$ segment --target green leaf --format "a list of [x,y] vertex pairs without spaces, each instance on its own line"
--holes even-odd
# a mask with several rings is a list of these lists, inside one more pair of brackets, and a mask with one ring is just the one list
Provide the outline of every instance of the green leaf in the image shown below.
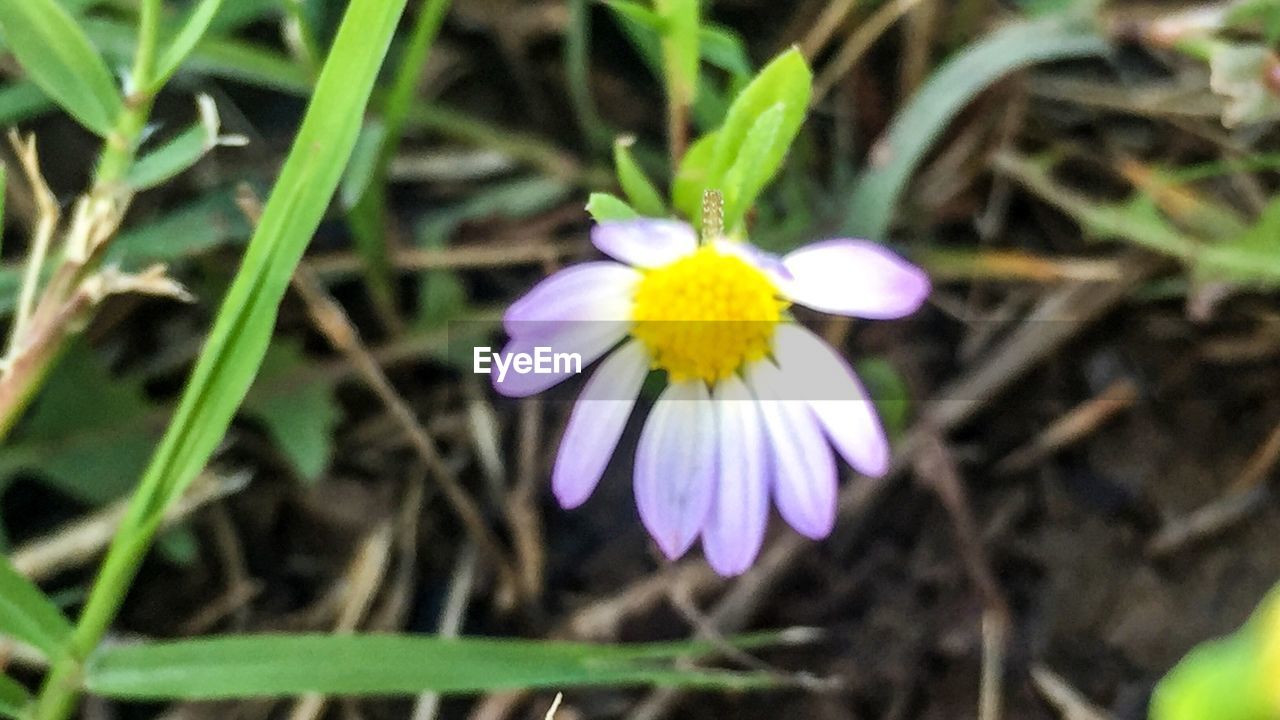
[[142,480],[138,502],[144,517],[158,517],[199,473],[222,438],[235,413],[249,389],[267,351],[280,303],[304,250],[323,217],[354,147],[377,74],[406,0],[355,0],[348,6],[299,131],[234,280],[226,296],[172,421]]
[[309,378],[302,370],[308,365],[300,345],[295,341],[276,341],[270,348],[245,406],[245,412],[261,420],[277,445],[302,479],[315,482],[328,467],[333,453],[333,432],[343,415],[335,398],[332,380],[314,373]]
[[159,56],[152,84],[152,90],[162,87],[194,49],[209,29],[224,0],[198,0],[176,35],[167,41],[164,52]]
[[151,410],[138,378],[113,376],[99,358],[81,344],[69,349],[46,382],[29,415],[0,455],[0,482],[6,483],[17,472],[31,472],[61,491],[80,501],[96,505],[118,498],[133,486],[146,463],[147,456],[155,440],[155,429],[148,421]]
[[211,250],[230,244],[242,245],[252,232],[250,224],[235,203],[235,190],[231,188],[215,188],[189,203],[178,207],[152,221],[124,232],[111,244],[106,255],[106,261],[119,263],[126,271],[137,271],[156,262],[173,263],[199,256]]
[[771,179],[776,169],[765,167],[770,152],[775,147],[785,119],[786,107],[780,102],[759,115],[742,143],[735,161],[726,174],[722,183],[724,195],[726,229],[737,224],[736,219],[745,217],[751,202]]
[[916,168],[953,118],[982,91],[1009,73],[1036,63],[1077,57],[1105,55],[1110,49],[1090,26],[1052,17],[1043,20],[1014,22],[971,44],[934,73],[893,121],[887,133],[878,143],[888,161],[865,170],[857,181],[843,224],[843,235],[877,238],[886,234],[903,189]]
[[[715,143],[706,162],[704,183],[700,186],[686,190],[689,196],[680,199],[686,204],[678,207],[697,223],[703,189],[719,188],[724,190],[728,175],[745,152],[748,138],[765,113],[774,112],[781,116],[775,120],[769,120],[753,139],[755,156],[749,175],[743,175],[738,186],[739,195],[733,206],[726,205],[725,228],[730,235],[742,234],[744,217],[759,193],[778,171],[804,120],[811,94],[812,75],[802,55],[794,48],[782,54],[764,67],[731,104],[722,126],[715,134]],[[766,133],[767,126],[774,124],[777,129]]]
[[1276,679],[1280,674],[1280,587],[1276,587],[1246,624],[1234,635],[1202,645],[1194,650],[1161,680],[1152,694],[1150,720],[1273,720],[1280,715],[1280,694],[1277,690]]
[[108,135],[122,108],[122,101],[106,64],[71,15],[54,0],[4,0],[0,5],[0,26],[6,41],[31,79],[59,105],[87,128],[104,137]]
[[0,89],[0,125],[13,125],[49,111],[54,107],[48,97],[34,82],[23,80],[6,85]]
[[157,186],[191,168],[210,151],[220,145],[244,145],[244,139],[239,137],[225,138],[220,135],[220,119],[212,98],[207,95],[201,95],[197,97],[200,116],[200,121],[160,147],[137,160],[130,168],[126,180],[129,185],[136,190],[142,190]]
[[1255,224],[1237,236],[1218,243],[1209,243],[1200,248],[1191,258],[1200,279],[1222,280],[1273,287],[1280,286],[1280,198],[1274,198],[1265,208]]
[[591,193],[586,207],[587,211],[597,223],[613,221],[619,221],[635,219],[641,217],[639,213],[624,201],[609,193]]
[[23,717],[27,706],[31,698],[26,688],[7,676],[0,674],[0,716],[17,720]]
[[614,158],[616,171],[619,182],[632,207],[642,215],[650,217],[661,217],[666,215],[667,211],[664,203],[658,191],[630,152],[630,146],[634,140],[630,138],[618,138],[614,144]]
[[[48,660],[58,657],[72,632],[71,624],[41,590],[15,570],[7,557],[0,557],[0,632],[34,647],[42,652]],[[0,682],[0,703],[7,699],[4,684]]]
[[690,650],[667,645],[613,646],[553,642],[488,639],[444,639],[427,636],[379,635],[261,635],[102,647],[87,662],[85,680],[88,691],[107,697],[129,699],[194,699],[203,700],[296,695],[311,692],[338,695],[409,695],[427,691],[457,693],[519,688],[649,684],[717,688],[748,688],[770,684],[767,676],[697,669],[679,669],[656,663],[663,658],[685,654]]
[[743,82],[748,81],[753,71],[751,62],[745,44],[740,35],[726,28],[704,25],[699,32],[699,43],[702,49],[702,57],[709,63],[731,74],[735,79]]

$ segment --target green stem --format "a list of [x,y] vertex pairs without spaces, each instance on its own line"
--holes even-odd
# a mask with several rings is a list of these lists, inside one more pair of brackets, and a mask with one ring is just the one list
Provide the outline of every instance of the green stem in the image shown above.
[[142,0],[139,15],[138,43],[135,54],[131,80],[133,88],[145,88],[149,86],[154,68],[155,55],[157,47],[162,6],[161,0]]
[[43,684],[33,709],[33,720],[64,720],[69,717],[78,701],[84,662],[100,641],[114,618],[159,526],[158,515],[146,522],[148,497],[141,492],[133,497],[128,514],[119,529],[106,558],[66,650],[54,663]]
[[64,720],[73,712],[82,691],[85,663],[113,622],[162,521],[168,505],[177,500],[209,459],[250,386],[268,347],[278,307],[288,286],[288,280],[320,222],[344,166],[349,161],[369,94],[406,0],[354,0],[347,9],[297,135],[267,205],[174,416],[134,494],[64,653],[57,657],[28,715],[33,720]]

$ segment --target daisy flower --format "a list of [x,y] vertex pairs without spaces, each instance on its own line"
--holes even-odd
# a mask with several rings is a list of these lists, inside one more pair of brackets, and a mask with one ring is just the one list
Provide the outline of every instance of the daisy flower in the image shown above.
[[[739,575],[751,565],[761,548],[772,502],[793,529],[815,540],[830,534],[838,502],[835,451],[860,473],[878,477],[887,471],[890,448],[873,404],[849,365],[828,344],[788,316],[792,303],[833,314],[875,319],[899,318],[913,313],[930,293],[930,283],[923,271],[874,243],[846,238],[815,243],[778,258],[744,243],[720,239],[700,244],[693,227],[675,220],[644,219],[597,224],[590,235],[595,246],[613,261],[586,262],[550,275],[508,308],[503,321],[510,340],[503,354],[530,353],[539,346],[579,355],[583,365],[605,357],[585,385],[571,413],[554,465],[552,485],[561,507],[579,507],[593,492],[614,452],[650,370],[664,370],[667,382],[644,424],[635,457],[634,494],[641,520],[667,558],[680,558],[700,536],[710,565],[723,576]],[[548,373],[493,375],[494,387],[505,396],[522,397],[541,392],[574,374],[575,368],[562,366]]]

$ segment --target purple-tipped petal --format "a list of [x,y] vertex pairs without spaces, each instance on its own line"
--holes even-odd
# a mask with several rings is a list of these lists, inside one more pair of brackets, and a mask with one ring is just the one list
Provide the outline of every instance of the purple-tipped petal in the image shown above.
[[863,240],[837,239],[811,244],[784,256],[783,263],[794,279],[784,289],[793,302],[824,312],[870,319],[893,319],[909,315],[919,308],[930,292],[930,281],[925,272],[882,246]]
[[692,227],[680,221],[653,219],[634,220],[602,223],[592,228],[591,237],[593,244],[602,252],[622,262],[641,268],[654,268],[664,266],[697,249],[697,235]]
[[718,431],[718,462],[714,501],[702,534],[704,551],[711,567],[721,576],[732,577],[745,572],[755,560],[762,545],[768,518],[768,474],[767,441],[759,410],[745,384],[735,376],[718,383],[714,397]]
[[633,340],[624,345],[605,359],[586,384],[573,409],[559,448],[552,476],[553,491],[563,509],[572,509],[584,503],[595,489],[619,441],[649,368],[649,359],[641,342]]
[[541,325],[545,323],[568,322],[621,321],[629,319],[634,289],[642,276],[635,269],[615,262],[601,261],[584,263],[559,271],[541,281],[508,308],[503,319],[506,332],[512,336],[543,334]]
[[673,561],[688,550],[705,524],[714,496],[716,453],[715,409],[705,385],[700,380],[671,384],[658,399],[642,430],[637,451],[634,484],[635,499],[641,520],[664,554]]
[[888,469],[889,446],[874,405],[850,367],[831,347],[813,333],[798,324],[779,325],[775,336],[774,353],[781,371],[786,396],[806,400],[837,451],[859,472],[874,477],[883,476]]
[[[496,391],[508,397],[526,397],[544,391],[577,374],[616,345],[627,335],[629,324],[625,322],[590,322],[580,323],[544,324],[545,334],[512,337],[500,354],[505,358],[520,354],[527,354],[534,358],[540,353],[546,360],[545,367],[550,371],[519,373],[513,360],[503,377],[498,366],[499,359],[495,357],[490,360],[490,380]],[[575,354],[580,358],[580,363],[557,360],[556,355]]]
[[771,361],[763,360],[750,367],[747,374],[749,387],[759,400],[759,407],[768,438],[773,478],[773,495],[780,514],[796,531],[812,539],[821,539],[829,535],[835,523],[837,498],[837,475],[834,454],[813,412],[806,403],[795,399],[784,399],[784,384],[781,372]]

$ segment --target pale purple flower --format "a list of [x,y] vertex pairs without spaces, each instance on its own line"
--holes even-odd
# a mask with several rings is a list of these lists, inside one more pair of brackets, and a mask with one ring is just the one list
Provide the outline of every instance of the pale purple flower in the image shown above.
[[[539,346],[580,355],[584,365],[605,357],[586,384],[570,416],[553,471],[553,491],[563,508],[577,507],[591,495],[616,447],[650,369],[666,370],[668,383],[643,425],[635,460],[634,495],[642,522],[667,558],[681,557],[700,536],[711,567],[726,577],[743,573],[760,553],[771,501],[796,532],[819,540],[833,529],[837,498],[836,452],[861,474],[880,477],[888,470],[889,446],[873,404],[847,362],[819,337],[791,319],[785,311],[792,303],[839,315],[877,319],[901,318],[915,312],[931,291],[926,273],[874,242],[846,239],[818,242],[778,258],[746,244],[721,240],[700,246],[694,229],[677,221],[646,219],[598,224],[591,233],[595,247],[616,260],[583,263],[549,276],[509,308],[503,322],[511,339],[503,353],[528,352]],[[510,374],[493,384],[504,395],[520,397],[541,392],[573,374],[566,370],[548,374]]]

